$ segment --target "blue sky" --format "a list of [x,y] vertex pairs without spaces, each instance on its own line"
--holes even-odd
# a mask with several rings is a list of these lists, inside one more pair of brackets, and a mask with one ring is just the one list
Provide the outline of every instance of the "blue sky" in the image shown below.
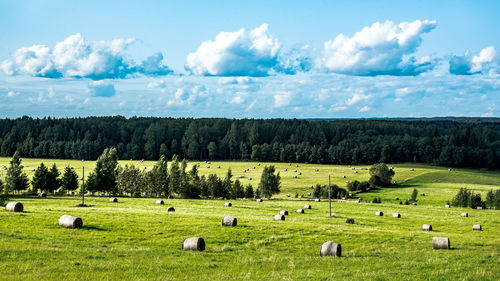
[[99,115],[250,118],[369,117],[500,116],[500,70],[499,1],[134,1],[0,1],[0,117],[49,116],[65,117]]

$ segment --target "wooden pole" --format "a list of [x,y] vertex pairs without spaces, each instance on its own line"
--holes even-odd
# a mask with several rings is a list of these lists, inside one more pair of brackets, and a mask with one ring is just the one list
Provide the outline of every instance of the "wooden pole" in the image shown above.
[[84,206],[84,179],[85,181],[84,176],[85,176],[84,171],[84,167],[82,167],[82,186],[81,190],[82,196],[82,206]]
[[329,214],[330,218],[332,216],[331,211],[331,191],[330,178],[330,174],[329,176],[328,186],[329,188]]

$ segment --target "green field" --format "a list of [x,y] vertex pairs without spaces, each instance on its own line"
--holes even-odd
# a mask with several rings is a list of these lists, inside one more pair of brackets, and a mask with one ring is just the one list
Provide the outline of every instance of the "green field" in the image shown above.
[[[333,182],[345,188],[345,180],[368,180],[368,166],[356,166],[357,174],[347,166],[300,164],[298,168],[281,163],[273,163],[282,175],[282,192],[275,199],[259,203],[247,200],[231,200],[233,207],[223,207],[224,200],[190,200],[168,199],[163,206],[155,204],[155,198],[119,198],[119,203],[109,203],[108,198],[88,197],[85,202],[92,206],[85,208],[74,207],[79,203],[79,197],[51,196],[45,199],[21,196],[10,199],[24,203],[25,213],[10,213],[0,210],[0,280],[300,280],[304,279],[319,280],[500,280],[500,211],[453,208],[447,209],[442,206],[463,186],[484,194],[489,190],[500,188],[500,172],[458,169],[410,164],[394,164],[398,186],[360,194],[366,201],[376,196],[383,198],[383,204],[344,202],[332,202],[334,217],[328,218],[328,202],[312,202],[309,198],[284,200],[286,194],[313,192],[307,187],[317,183],[326,184],[330,174]],[[230,166],[235,176],[244,175],[242,182],[257,186],[263,166],[270,163],[212,162],[210,170],[205,163],[201,163],[200,175],[215,172],[222,177]],[[54,161],[61,171],[65,165],[74,166],[80,172],[84,164],[86,173],[93,169],[94,161],[24,159],[23,163],[28,174],[42,161],[50,166]],[[328,240],[342,244],[343,258],[319,257],[320,245]],[[202,236],[207,244],[205,252],[188,252],[180,249],[184,238]],[[58,218],[65,213],[83,218],[84,228],[75,230],[62,228],[57,225]],[[427,195],[418,197],[418,206],[399,205],[393,197],[408,198],[414,188]],[[432,250],[433,236],[450,237],[452,250]],[[236,216],[238,220],[238,227],[222,227],[221,220],[224,215]],[[273,216],[284,209],[290,212],[285,221],[274,221]],[[142,167],[151,167],[155,162],[119,161]],[[304,214],[294,213],[305,204],[311,204],[313,208]],[[428,233],[420,229],[424,223],[431,224],[434,230]],[[481,224],[484,231],[472,231],[472,224]],[[10,159],[0,157],[0,166],[7,165]],[[347,217],[355,218],[355,225],[344,223]],[[167,206],[175,206],[176,213],[166,213]],[[303,173],[293,180],[294,168]],[[375,211],[384,211],[384,217],[374,216]],[[403,217],[398,219],[390,217],[395,211]],[[469,218],[460,217],[460,212],[469,212]],[[246,168],[251,168],[247,174],[241,171]]]

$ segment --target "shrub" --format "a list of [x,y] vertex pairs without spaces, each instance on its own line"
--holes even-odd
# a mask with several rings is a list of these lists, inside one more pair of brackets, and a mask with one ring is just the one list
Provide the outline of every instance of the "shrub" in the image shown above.
[[410,201],[412,202],[416,202],[417,201],[416,199],[418,195],[418,191],[417,189],[413,189],[413,190]]
[[380,163],[372,166],[369,170],[371,176],[369,181],[372,186],[379,187],[390,186],[391,184],[392,178],[395,174],[393,170],[388,168],[386,164],[382,163]]

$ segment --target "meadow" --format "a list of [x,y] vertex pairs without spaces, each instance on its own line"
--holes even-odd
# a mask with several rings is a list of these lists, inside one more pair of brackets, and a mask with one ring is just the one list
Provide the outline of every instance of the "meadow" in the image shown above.
[[[243,176],[240,181],[257,186],[263,166],[274,164],[282,177],[282,193],[261,203],[250,200],[231,200],[233,207],[224,207],[224,200],[199,200],[165,199],[165,205],[155,205],[156,198],[119,198],[119,203],[110,203],[107,197],[86,197],[87,208],[76,207],[81,198],[68,196],[50,196],[44,199],[20,195],[10,200],[24,203],[25,213],[0,212],[0,280],[7,280],[240,280],[296,280],[300,279],[323,280],[341,279],[356,280],[500,280],[500,210],[475,210],[463,208],[444,208],[444,204],[454,196],[460,187],[467,187],[484,195],[488,190],[500,188],[500,171],[454,169],[414,164],[394,164],[397,186],[360,194],[364,202],[355,204],[353,200],[332,202],[333,217],[328,217],[328,202],[315,202],[306,194],[313,191],[308,187],[317,183],[327,184],[329,174],[333,183],[345,188],[345,180],[368,180],[368,166],[356,166],[357,174],[348,166],[303,164],[273,163],[231,162],[200,163],[200,174],[215,173],[222,177],[230,166],[235,178]],[[26,171],[31,177],[33,169],[41,162],[50,165],[55,162],[59,169],[71,164],[80,174],[84,165],[86,176],[93,168],[93,161],[22,159]],[[66,229],[57,225],[57,220],[63,213],[81,217],[85,226],[81,229]],[[207,249],[202,252],[182,251],[181,246],[183,239],[190,237],[204,237]],[[319,257],[321,243],[331,241],[342,244],[342,257]],[[415,187],[426,196],[418,196],[418,205],[400,205],[393,197],[408,198]],[[434,236],[450,237],[451,250],[433,250],[431,241]],[[221,218],[226,215],[238,218],[237,227],[221,227]],[[155,162],[120,161],[120,165],[131,164],[149,169]],[[281,210],[289,210],[285,221],[274,221],[272,217]],[[294,211],[310,203],[313,208],[300,215]],[[365,203],[378,196],[382,197],[382,204]],[[433,231],[422,231],[422,224],[432,224]],[[481,224],[484,231],[472,231],[472,224]],[[7,166],[9,159],[0,157],[0,166]],[[175,206],[176,213],[166,213],[167,206]],[[346,218],[353,218],[356,224],[346,224]],[[303,174],[293,179],[295,168]],[[294,193],[305,194],[304,198],[294,198]],[[401,213],[401,218],[391,218],[392,213]],[[375,211],[383,211],[384,217],[375,216]],[[470,217],[461,217],[460,212],[468,212]],[[250,168],[249,172],[243,173],[244,168]]]

